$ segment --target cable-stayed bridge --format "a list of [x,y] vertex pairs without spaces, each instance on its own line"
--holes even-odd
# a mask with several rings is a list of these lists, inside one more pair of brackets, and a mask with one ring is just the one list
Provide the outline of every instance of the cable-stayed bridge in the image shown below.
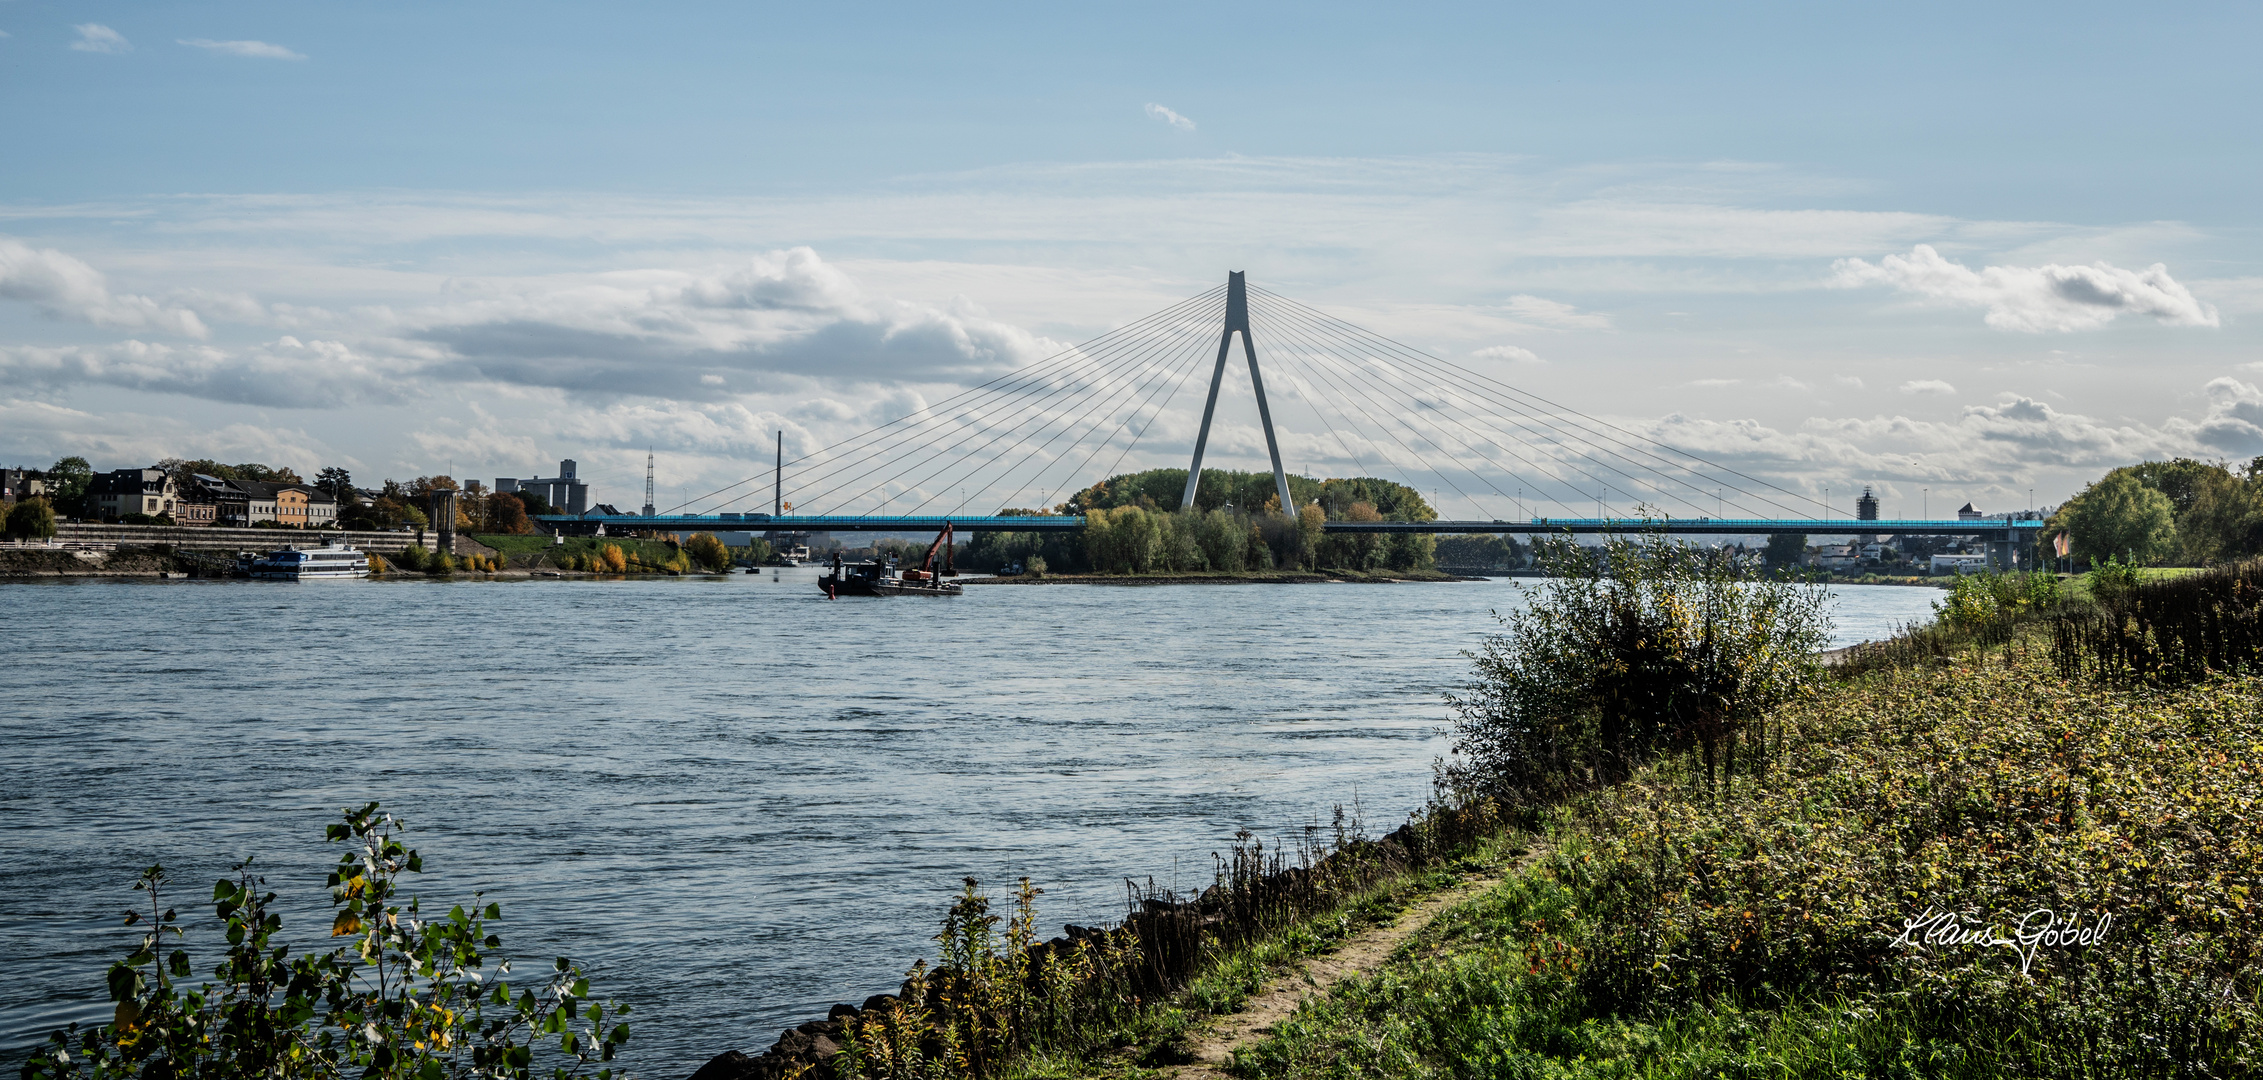
[[1226,283],[1099,336],[828,446],[801,448],[787,460],[782,433],[772,468],[664,511],[644,515],[544,516],[543,525],[563,530],[891,531],[1073,530],[1083,518],[1044,510],[1175,445],[1189,463],[1178,509],[1215,506],[1219,493],[1202,491],[1221,398],[1235,354],[1244,363],[1273,480],[1270,507],[1295,507],[1288,465],[1308,473],[1379,478],[1433,494],[1426,520],[1327,521],[1329,532],[1529,533],[1663,531],[1692,534],[1920,534],[1981,536],[2008,551],[2040,530],[2040,522],[1995,518],[1861,520],[1834,512],[1822,501],[1545,398],[1255,286],[1235,271]]

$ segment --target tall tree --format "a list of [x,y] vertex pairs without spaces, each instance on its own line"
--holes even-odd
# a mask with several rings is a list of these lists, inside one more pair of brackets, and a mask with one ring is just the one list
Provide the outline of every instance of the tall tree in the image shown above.
[[1807,537],[1803,534],[1776,533],[1770,535],[1765,549],[1764,558],[1766,565],[1772,568],[1785,568],[1799,565],[1805,553]]
[[303,484],[304,480],[293,470],[287,467],[272,467],[258,463],[241,463],[228,468],[235,474],[232,478],[257,482],[293,485]]
[[46,482],[50,500],[55,508],[65,513],[84,513],[82,504],[94,474],[91,464],[83,457],[65,456],[48,468]]
[[2070,500],[2053,519],[2052,524],[2072,533],[2073,553],[2079,559],[2123,557],[2145,565],[2158,562],[2175,552],[2176,538],[2173,503],[2168,495],[2143,485],[2129,470],[2115,470]]
[[238,475],[236,468],[211,459],[192,459],[168,458],[158,463],[158,467],[166,470],[173,475],[177,483],[185,483],[198,474],[210,476],[223,480],[252,479]]
[[349,505],[355,499],[353,484],[349,471],[342,467],[333,466],[324,468],[317,474],[316,487],[329,494],[342,506]]
[[527,534],[533,532],[532,525],[525,511],[525,504],[512,494],[505,493],[488,496],[483,501],[487,527],[493,532],[505,534]]

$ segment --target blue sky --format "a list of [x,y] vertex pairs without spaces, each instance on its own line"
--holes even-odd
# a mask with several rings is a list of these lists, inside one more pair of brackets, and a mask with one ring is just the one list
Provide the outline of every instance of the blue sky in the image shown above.
[[[930,7],[7,3],[0,16],[0,457],[32,465],[75,451],[115,468],[164,454],[351,465],[359,477],[522,475],[569,454],[629,503],[649,444],[679,487],[698,489],[751,473],[776,428],[811,446],[1204,289],[1228,270],[1504,378],[1812,490],[1876,483],[1892,503],[1927,488],[1994,506],[2059,499],[2112,464],[2171,453],[2244,458],[2263,452],[2258,237],[2258,12],[2251,6],[1571,6],[993,6],[976,13]],[[1263,459],[1246,414],[1232,413],[1219,452],[1238,465]],[[1177,458],[1191,434],[1171,418],[1146,465]],[[1315,474],[1346,471],[1295,437]],[[826,349],[870,339],[858,363]]]

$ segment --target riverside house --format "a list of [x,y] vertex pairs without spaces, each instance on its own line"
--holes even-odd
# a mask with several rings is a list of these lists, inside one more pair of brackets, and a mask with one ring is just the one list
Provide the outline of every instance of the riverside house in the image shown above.
[[200,475],[199,481],[214,500],[214,520],[217,524],[242,527],[268,522],[293,527],[329,528],[335,526],[338,516],[338,502],[329,494],[307,486],[236,480],[224,481]]
[[45,475],[38,470],[6,469],[0,471],[0,505],[11,506],[20,500],[46,496]]
[[178,493],[171,475],[161,468],[115,470],[94,476],[87,491],[87,502],[96,515],[109,520],[138,514],[152,517],[173,512],[178,499]]

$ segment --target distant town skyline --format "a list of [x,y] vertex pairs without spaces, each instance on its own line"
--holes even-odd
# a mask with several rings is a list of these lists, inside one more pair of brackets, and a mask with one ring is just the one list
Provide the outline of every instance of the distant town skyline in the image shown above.
[[[357,478],[541,476],[570,456],[598,501],[641,502],[645,448],[655,451],[661,505],[766,470],[780,429],[791,453],[828,443],[1218,284],[1227,271],[1425,350],[1851,509],[1862,484],[1874,485],[1889,514],[2057,503],[2109,468],[2145,458],[2263,455],[2263,258],[2257,257],[2256,11],[2229,5],[2151,11],[2024,6],[1825,12],[1787,5],[1708,13],[1637,4],[1612,15],[1472,6],[945,12],[899,5],[845,11],[694,5],[628,12],[588,5],[203,8],[20,1],[1,8],[0,459],[34,469],[70,453],[112,470],[172,455],[352,469]],[[1208,464],[1265,468],[1246,388],[1226,398]],[[1123,468],[1183,465],[1196,417],[1168,413]],[[1317,477],[1354,472],[1290,414],[1287,468]]]

